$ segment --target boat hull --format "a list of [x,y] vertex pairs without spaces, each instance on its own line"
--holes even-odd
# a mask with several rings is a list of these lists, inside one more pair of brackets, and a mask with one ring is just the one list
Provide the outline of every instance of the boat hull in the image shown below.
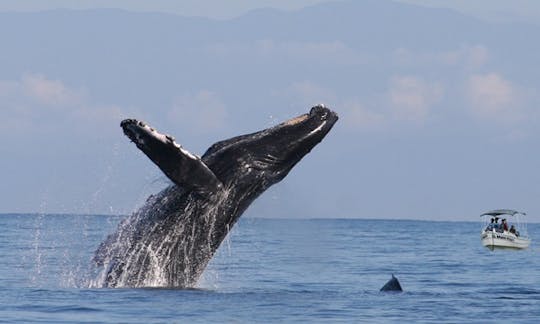
[[527,238],[518,237],[512,233],[506,232],[486,231],[481,232],[481,239],[482,245],[492,250],[496,248],[513,249],[526,249],[530,244],[530,240]]

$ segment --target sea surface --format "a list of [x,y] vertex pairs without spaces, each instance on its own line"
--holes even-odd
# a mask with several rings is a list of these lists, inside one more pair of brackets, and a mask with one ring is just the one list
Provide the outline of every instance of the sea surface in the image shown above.
[[[0,220],[0,322],[93,323],[165,323],[340,322],[399,322],[403,323],[464,322],[540,322],[540,224],[529,224],[528,229],[534,243],[525,251],[491,251],[480,246],[480,222],[430,222],[422,221],[322,219],[310,220],[243,218],[223,244],[205,272],[197,288],[188,290],[155,288],[133,289],[89,289],[88,284],[94,275],[89,266],[92,253],[107,234],[114,230],[121,217],[68,215],[16,215],[2,214]],[[400,280],[404,293],[384,293],[378,291],[391,277],[392,273]]]

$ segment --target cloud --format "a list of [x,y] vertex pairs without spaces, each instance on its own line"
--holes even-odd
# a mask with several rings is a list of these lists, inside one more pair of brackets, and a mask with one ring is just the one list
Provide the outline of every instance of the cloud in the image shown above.
[[468,67],[478,68],[484,65],[488,62],[489,58],[489,51],[485,46],[481,45],[476,45],[472,46],[463,46],[459,49],[451,51],[442,52],[438,56],[441,62],[451,65],[457,65],[462,64]]
[[0,116],[4,126],[0,129],[0,133],[21,134],[31,135],[66,131],[75,132],[83,132],[89,130],[95,133],[95,127],[101,129],[99,133],[103,133],[103,123],[115,124],[125,115],[123,109],[117,106],[97,104],[91,101],[83,89],[75,89],[58,80],[49,78],[41,74],[24,74],[17,80],[0,80]]
[[490,55],[487,47],[480,44],[474,45],[463,45],[456,49],[445,51],[417,51],[405,48],[399,48],[394,51],[392,56],[394,63],[400,66],[413,67],[438,66],[455,66],[470,69],[475,69],[484,66],[489,60]]
[[431,106],[436,103],[442,98],[443,92],[443,87],[439,84],[428,83],[419,77],[409,76],[395,76],[390,79],[389,91],[387,95],[391,108],[392,116],[395,120],[421,122],[427,118],[430,111]]
[[71,89],[67,87],[59,80],[51,80],[40,74],[25,74],[20,81],[20,86],[25,94],[29,97],[34,99],[40,104],[58,107],[69,105],[76,105],[81,103],[84,97],[83,92]]
[[379,130],[385,126],[388,119],[383,113],[374,111],[369,109],[363,104],[357,100],[348,100],[341,105],[340,108],[343,109],[343,121],[348,128],[358,130]]
[[377,131],[403,124],[414,124],[423,123],[429,116],[432,107],[440,101],[444,93],[443,85],[436,83],[430,83],[418,76],[394,76],[389,79],[389,87],[384,91],[365,98],[358,98],[354,96],[339,96],[337,90],[324,87],[316,83],[309,81],[295,82],[289,86],[285,93],[293,101],[303,106],[323,103],[339,111],[345,126],[352,130],[360,130]]
[[478,118],[507,123],[513,123],[522,120],[524,116],[521,105],[520,91],[512,83],[496,73],[490,73],[488,74],[478,74],[470,76],[466,83],[466,94],[472,114]]
[[354,130],[374,130],[379,129],[384,125],[386,118],[382,113],[373,111],[367,108],[365,104],[358,99],[354,98],[340,98],[333,89],[327,88],[310,81],[293,82],[285,91],[286,96],[293,98],[291,100],[298,103],[301,106],[309,106],[321,103],[326,105],[333,109],[337,110],[342,118],[345,127]]
[[217,94],[208,90],[202,90],[194,94],[185,94],[177,97],[174,102],[173,106],[168,113],[169,118],[181,124],[193,132],[198,133],[212,133],[224,129],[227,124],[228,113],[225,105]]

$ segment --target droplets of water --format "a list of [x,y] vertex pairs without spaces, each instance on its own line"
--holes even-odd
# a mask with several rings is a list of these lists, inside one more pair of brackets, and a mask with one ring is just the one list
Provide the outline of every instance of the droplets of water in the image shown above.
[[[182,194],[174,187],[170,187],[147,201],[146,205],[128,219],[118,229],[115,237],[104,250],[105,258],[103,268],[92,283],[93,286],[132,287],[193,287],[196,283],[214,253],[221,238],[229,232],[230,228],[218,228],[223,226],[223,207],[228,200],[229,191],[225,189],[211,202],[207,202],[197,197],[195,193]],[[175,210],[170,205],[184,203]],[[230,250],[230,241],[227,244]]]
[[[27,248],[20,248],[18,253],[20,260],[21,277],[26,278],[26,284],[32,287],[40,288],[59,287],[70,288],[87,286],[89,275],[89,258],[95,248],[95,242],[102,239],[102,230],[107,230],[106,222],[103,220],[103,216],[66,215],[37,214],[25,216],[24,227],[31,234],[27,239]],[[94,224],[103,222],[103,225],[98,226]]]
[[230,257],[231,253],[231,248],[230,231],[230,227],[228,223],[226,226],[226,229],[227,235],[225,239],[225,240],[227,248],[228,254]]
[[37,286],[39,283],[41,277],[43,265],[42,257],[43,255],[41,246],[43,221],[44,214],[41,213],[36,216],[35,225],[33,245],[34,265],[34,269],[33,273],[31,277],[31,282],[33,286]]

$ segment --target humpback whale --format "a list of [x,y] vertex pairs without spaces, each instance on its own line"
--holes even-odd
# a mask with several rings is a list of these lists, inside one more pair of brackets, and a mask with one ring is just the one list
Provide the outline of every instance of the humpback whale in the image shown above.
[[397,278],[392,274],[392,278],[379,290],[385,292],[390,291],[397,292],[401,292],[403,291],[401,286]]
[[94,287],[166,287],[189,288],[194,286],[208,263],[237,220],[253,201],[270,186],[282,180],[296,164],[324,138],[338,119],[337,114],[324,106],[319,104],[306,113],[270,128],[250,134],[235,137],[215,143],[200,157],[192,154],[176,143],[172,136],[161,134],[144,122],[129,118],[121,122],[122,130],[136,146],[154,162],[173,183],[156,195],[151,195],[143,206],[120,223],[116,231],[108,236],[95,251],[93,260],[96,267],[96,277],[90,284]]

